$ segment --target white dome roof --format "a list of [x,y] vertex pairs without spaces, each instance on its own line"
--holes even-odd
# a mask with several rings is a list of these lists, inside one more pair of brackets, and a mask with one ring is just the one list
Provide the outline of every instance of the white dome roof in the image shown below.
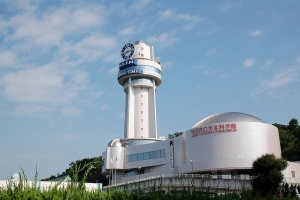
[[202,120],[193,126],[193,128],[200,126],[204,126],[212,124],[222,123],[229,122],[254,122],[265,123],[264,121],[258,118],[251,115],[246,114],[237,112],[227,112],[225,113],[221,113],[213,115],[210,116]]

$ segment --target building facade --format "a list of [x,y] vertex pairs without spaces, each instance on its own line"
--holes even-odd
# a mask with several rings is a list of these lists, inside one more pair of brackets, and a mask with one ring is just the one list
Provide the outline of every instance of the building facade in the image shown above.
[[[110,180],[110,184],[122,184],[131,181],[136,181],[150,177],[155,177],[170,174],[176,175],[187,174],[191,174],[196,176],[205,175],[221,177],[249,177],[253,175],[251,168],[253,161],[264,154],[273,154],[277,157],[281,157],[281,150],[278,129],[274,126],[266,123],[262,120],[258,118],[247,114],[236,112],[231,112],[216,114],[208,117],[198,122],[191,128],[184,132],[181,136],[168,140],[157,137],[156,127],[155,94],[156,87],[161,83],[161,66],[158,58],[154,58],[153,47],[148,46],[142,40],[137,42],[126,44],[121,51],[122,58],[128,59],[120,63],[118,78],[119,84],[122,85],[126,94],[126,112],[124,134],[124,138],[112,140],[102,155],[103,161],[102,173],[108,176]],[[286,178],[292,178],[300,183],[300,163],[294,162],[290,162],[288,168],[283,172]]]
[[158,57],[154,57],[154,50],[153,46],[149,46],[144,42],[140,40],[133,43],[125,44],[121,51],[121,55],[124,61],[119,64],[118,81],[123,88],[126,94],[125,113],[124,134],[124,138],[157,138],[156,104],[156,96],[155,98],[156,87],[160,85],[162,81],[162,75],[160,63],[160,59]]

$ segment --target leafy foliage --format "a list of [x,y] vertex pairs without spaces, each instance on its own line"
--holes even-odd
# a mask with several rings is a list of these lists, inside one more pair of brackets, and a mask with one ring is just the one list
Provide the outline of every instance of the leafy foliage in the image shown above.
[[287,161],[282,158],[276,158],[274,154],[265,154],[258,158],[254,161],[252,166],[253,170],[256,175],[256,178],[252,180],[251,184],[253,189],[258,193],[261,195],[265,196],[268,194],[275,194],[277,193],[281,183],[282,183],[284,177],[281,171],[285,169],[287,166]]
[[300,159],[300,127],[297,119],[294,118],[290,120],[289,125],[285,126],[285,125],[276,124],[272,124],[275,126],[279,129],[280,143],[281,143],[282,157],[290,161],[299,161]]
[[183,132],[175,132],[174,134],[170,134],[168,135],[168,139],[171,139],[179,136],[183,134]]
[[52,176],[48,178],[42,179],[42,181],[47,181],[56,178],[68,175],[72,177],[72,181],[77,182],[77,181],[81,182],[81,181],[85,182],[94,183],[98,182],[99,183],[103,183],[103,185],[107,185],[107,178],[103,175],[101,174],[102,166],[102,157],[100,156],[98,157],[91,158],[87,158],[80,160],[78,160],[69,164],[69,168],[65,170],[62,174],[57,174],[57,176],[52,175]]

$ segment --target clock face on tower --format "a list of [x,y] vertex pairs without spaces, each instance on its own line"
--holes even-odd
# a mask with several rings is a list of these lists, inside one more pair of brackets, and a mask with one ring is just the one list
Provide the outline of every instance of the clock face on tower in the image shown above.
[[133,44],[131,43],[126,43],[128,44],[124,45],[121,51],[121,57],[126,60],[131,58],[134,53],[134,51],[135,49]]

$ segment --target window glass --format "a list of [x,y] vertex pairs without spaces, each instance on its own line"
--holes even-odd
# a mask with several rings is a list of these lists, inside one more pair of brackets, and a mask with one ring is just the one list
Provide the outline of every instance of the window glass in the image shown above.
[[143,160],[143,153],[139,153],[138,156],[137,160],[139,160],[137,161]]
[[134,171],[130,171],[128,172],[124,172],[124,176],[126,177],[130,176],[134,176],[135,175]]
[[143,159],[145,160],[148,160],[150,155],[150,152],[144,152],[143,157],[144,155]]
[[162,157],[166,157],[166,149],[161,150],[162,152]]
[[161,149],[163,150],[159,150],[148,152],[146,152],[135,154],[126,155],[126,162],[132,162],[144,160],[160,158],[162,157],[166,157],[166,149]]
[[161,156],[161,150],[157,150],[156,153],[156,158],[160,158]]
[[156,153],[155,155],[156,152],[155,151],[151,151],[150,154],[150,159],[155,159],[156,157]]
[[137,160],[137,154],[132,154],[132,162],[138,161]]

